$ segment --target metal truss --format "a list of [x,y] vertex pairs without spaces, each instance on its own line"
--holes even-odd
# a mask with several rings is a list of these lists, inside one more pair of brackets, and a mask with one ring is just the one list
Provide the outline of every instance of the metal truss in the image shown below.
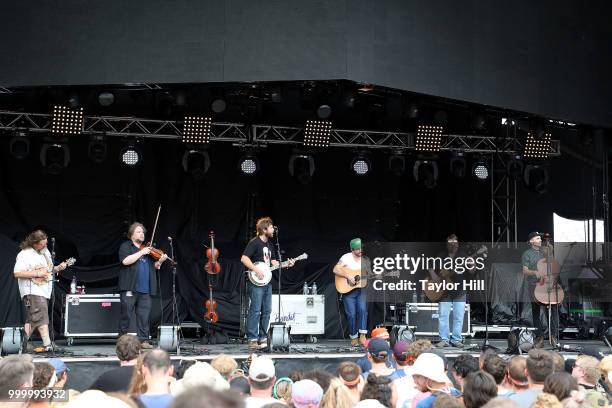
[[[182,125],[177,121],[122,117],[84,116],[83,134],[103,134],[109,136],[169,139],[182,139]],[[304,128],[256,124],[249,127],[243,124],[213,122],[212,128],[211,142],[228,142],[246,145],[264,146],[270,144],[303,145]],[[332,129],[330,136],[330,147],[342,147],[368,149],[414,150],[415,134],[387,131],[352,130],[346,129]],[[523,148],[521,141],[514,137],[496,137],[477,135],[446,134],[442,136],[441,151],[456,151],[489,154],[497,153],[520,154]],[[26,130],[32,133],[48,133],[51,129],[51,114],[46,114],[0,111],[0,130]],[[560,156],[559,141],[553,140],[551,146],[550,156]]]
[[508,176],[507,171],[508,156],[501,154],[492,154],[491,159],[491,245],[494,247],[506,246],[507,248],[516,247],[518,241],[517,236],[517,194],[518,190],[517,185],[517,180]]

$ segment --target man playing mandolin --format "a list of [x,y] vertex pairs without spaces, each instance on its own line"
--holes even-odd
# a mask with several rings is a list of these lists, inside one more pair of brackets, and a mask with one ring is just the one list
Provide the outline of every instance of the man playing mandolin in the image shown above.
[[355,288],[343,296],[343,303],[348,323],[349,335],[352,347],[360,344],[365,347],[367,330],[367,317],[366,292],[355,280],[355,276],[359,276],[366,275],[371,272],[371,266],[367,258],[363,264],[364,270],[362,275],[362,243],[360,238],[356,238],[350,241],[350,252],[343,255],[333,269],[333,273],[346,279],[350,286],[355,286]]
[[121,319],[119,325],[119,335],[127,334],[129,329],[131,320],[135,317],[138,338],[141,342],[141,347],[147,349],[154,348],[148,343],[149,335],[149,318],[151,307],[151,296],[156,296],[158,291],[157,278],[157,271],[168,257],[165,253],[155,263],[149,255],[153,248],[143,245],[146,231],[141,223],[135,222],[129,226],[127,236],[129,240],[125,241],[119,248],[119,260],[121,264],[118,288],[120,293],[121,311]]
[[[521,261],[523,274],[526,276],[529,288],[529,293],[533,296],[538,279],[546,277],[546,272],[538,271],[538,261],[546,257],[546,253],[542,247],[542,240],[540,232],[531,232],[528,236],[528,240],[530,248],[523,252]],[[535,347],[543,347],[544,336],[548,333],[540,317],[542,307],[546,310],[546,305],[541,305],[535,301],[531,301],[531,305],[533,324],[536,329],[536,336]],[[557,333],[558,323],[558,314],[556,310],[557,305],[550,305],[556,309],[551,312],[551,324],[552,328],[551,337],[552,343],[555,344],[556,340],[553,334]]]
[[[263,286],[257,286],[248,281],[248,294],[250,301],[246,325],[246,333],[249,343],[249,349],[267,348],[267,330],[270,319],[272,299],[272,284],[268,283]],[[274,236],[274,226],[271,218],[267,217],[262,217],[256,223],[256,230],[257,236],[250,240],[245,248],[241,260],[242,264],[257,275],[259,279],[264,279],[264,271],[254,263],[263,262],[267,267],[279,265],[270,239]],[[294,261],[290,258],[286,266],[290,267],[294,266]]]
[[[51,351],[53,347],[49,334],[48,300],[51,295],[53,282],[51,278],[53,272],[63,271],[67,266],[65,262],[53,267],[51,255],[47,247],[47,235],[41,230],[37,230],[30,233],[20,245],[21,250],[17,256],[14,268],[14,275],[18,280],[19,291],[26,308],[26,322],[24,326],[26,339],[30,337],[35,329],[39,331],[45,351]],[[37,285],[33,280],[37,278],[44,278],[47,282]]]

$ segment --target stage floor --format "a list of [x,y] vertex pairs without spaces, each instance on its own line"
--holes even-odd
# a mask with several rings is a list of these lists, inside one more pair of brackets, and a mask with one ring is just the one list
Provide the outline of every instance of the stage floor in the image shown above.
[[[42,361],[51,357],[61,358],[71,370],[69,376],[68,387],[80,390],[86,390],[101,373],[118,365],[118,360],[115,354],[115,339],[75,339],[71,346],[67,346],[64,340],[56,341],[59,349],[54,355],[47,353],[35,355],[35,361]],[[349,340],[323,340],[317,343],[292,343],[288,352],[258,352],[256,353],[268,355],[276,361],[277,376],[285,376],[294,371],[302,371],[314,368],[319,368],[334,373],[338,364],[343,361],[354,361],[365,355],[365,349],[350,347]],[[228,354],[240,362],[246,359],[251,353],[246,343],[235,342],[228,344],[202,344],[200,339],[185,339],[181,344],[180,353],[171,352],[171,359],[177,363],[185,357],[208,362],[220,354]],[[567,359],[576,357],[581,349],[588,346],[596,348],[605,354],[611,352],[602,341],[588,340],[566,340],[561,343],[568,348],[560,353]],[[483,343],[483,339],[468,339],[464,349],[450,347],[441,349],[447,358],[452,359],[461,354],[467,353],[478,356]],[[498,348],[500,354],[505,354],[508,342],[504,339],[492,339],[488,343]]]

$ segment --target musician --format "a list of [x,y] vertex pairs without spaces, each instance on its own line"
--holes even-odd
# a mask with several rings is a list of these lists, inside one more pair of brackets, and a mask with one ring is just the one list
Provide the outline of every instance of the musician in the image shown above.
[[[348,323],[349,335],[353,347],[360,345],[365,347],[367,331],[367,316],[366,293],[365,289],[360,288],[356,288],[343,296],[343,300],[344,308]],[[343,255],[333,269],[333,273],[346,279],[350,285],[355,285],[354,272],[350,271],[362,271],[362,261],[363,259],[364,273],[370,273],[371,265],[368,259],[362,256],[362,243],[360,238],[355,238],[350,241],[349,245],[351,251]]]
[[[248,281],[248,294],[250,301],[246,325],[246,333],[249,343],[249,349],[267,348],[267,331],[270,319],[272,295],[272,284],[269,283],[264,286],[257,286]],[[264,276],[264,271],[254,263],[261,262],[269,267],[279,263],[272,244],[270,240],[274,235],[275,229],[271,217],[263,217],[256,221],[256,232],[257,236],[250,240],[244,250],[241,261],[244,266],[255,273],[261,280]],[[291,258],[288,262],[288,267],[292,267],[294,262]]]
[[[540,232],[531,232],[528,236],[528,240],[530,248],[523,252],[521,261],[523,273],[527,279],[529,290],[532,296],[532,301],[531,305],[533,324],[536,329],[536,334],[535,347],[543,347],[544,338],[549,332],[540,318],[542,308],[546,314],[548,312],[545,305],[541,305],[534,300],[533,295],[538,279],[546,276],[546,273],[540,273],[537,267],[538,261],[546,257],[545,251],[542,247],[542,240]],[[558,324],[557,305],[551,305],[551,323],[552,327],[551,338],[553,344],[557,344],[555,336],[557,332]]]
[[151,297],[158,294],[158,271],[163,263],[167,258],[166,254],[162,255],[159,260],[154,262],[152,258],[148,256],[151,252],[151,247],[142,247],[147,229],[140,223],[136,222],[129,226],[127,234],[128,240],[121,244],[118,255],[121,264],[118,288],[120,293],[121,311],[121,317],[119,325],[119,336],[127,334],[132,320],[135,317],[138,338],[141,342],[141,348],[148,349],[154,348],[148,341],[149,337],[149,319],[151,307]]
[[[26,322],[24,326],[26,342],[36,328],[39,332],[45,351],[52,351],[54,347],[51,342],[49,332],[48,301],[51,297],[53,284],[52,273],[62,271],[67,267],[65,262],[54,267],[51,255],[47,247],[47,235],[41,230],[30,232],[20,246],[21,250],[18,254],[14,268],[14,275],[18,280],[19,292],[26,309]],[[48,282],[41,284],[35,283],[31,278],[44,278]]]
[[[461,283],[456,290],[451,290],[447,291],[439,302],[438,311],[439,336],[441,340],[435,346],[442,348],[451,345],[458,348],[463,348],[462,328],[463,324],[467,294]],[[460,248],[459,241],[456,234],[451,234],[446,239],[446,250],[439,255],[444,261],[444,258],[453,258],[465,256]],[[435,281],[442,281],[446,278],[451,279],[454,283],[463,281],[466,277],[466,273],[474,274],[475,268],[466,268],[466,270],[462,275],[457,274],[453,271],[448,271],[448,275],[441,276],[441,270],[429,269],[430,276]],[[451,308],[453,317],[451,326],[449,329],[449,323]]]

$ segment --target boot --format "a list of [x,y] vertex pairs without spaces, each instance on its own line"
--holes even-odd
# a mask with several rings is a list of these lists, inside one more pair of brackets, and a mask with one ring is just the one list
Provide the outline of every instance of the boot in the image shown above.
[[354,338],[352,339],[351,340],[351,347],[357,347],[359,344],[359,340],[358,338]]
[[361,333],[360,332],[358,341],[361,346],[366,347],[366,341],[367,343],[366,334],[362,333]]

